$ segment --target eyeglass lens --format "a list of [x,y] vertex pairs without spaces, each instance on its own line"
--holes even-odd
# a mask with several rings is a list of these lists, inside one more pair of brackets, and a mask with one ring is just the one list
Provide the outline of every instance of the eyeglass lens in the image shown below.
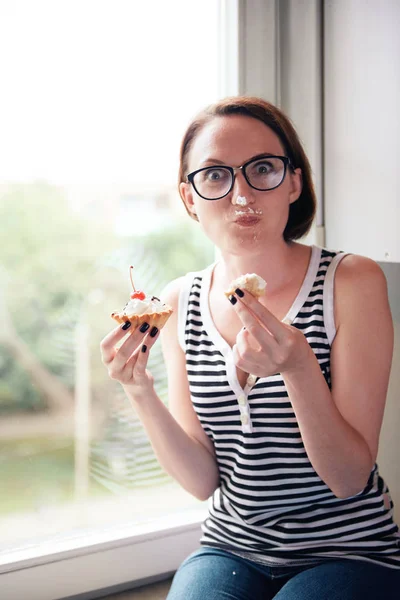
[[[259,190],[267,191],[276,187],[282,182],[285,172],[285,164],[280,158],[272,157],[257,159],[248,164],[245,168],[245,174],[250,185]],[[231,188],[233,176],[228,168],[215,166],[202,170],[195,175],[193,181],[195,188],[200,195],[208,199],[215,199],[227,194]]]

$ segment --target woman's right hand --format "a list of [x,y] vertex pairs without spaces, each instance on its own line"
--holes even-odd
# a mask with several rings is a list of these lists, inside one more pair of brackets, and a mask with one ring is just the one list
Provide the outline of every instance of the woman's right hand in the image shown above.
[[[133,397],[137,398],[153,389],[154,379],[150,372],[146,369],[150,350],[159,336],[159,330],[155,327],[147,327],[143,324],[131,332],[129,327],[125,324],[119,326],[112,331],[101,341],[100,346],[102,362],[106,366],[110,378],[120,382]],[[124,342],[117,348],[117,344],[124,338],[129,331],[129,334]]]

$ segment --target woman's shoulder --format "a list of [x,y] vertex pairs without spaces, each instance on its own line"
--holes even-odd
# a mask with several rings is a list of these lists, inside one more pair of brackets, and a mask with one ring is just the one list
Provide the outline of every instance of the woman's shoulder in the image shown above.
[[317,248],[321,254],[322,259],[329,257],[330,261],[335,271],[335,285],[354,286],[354,284],[375,285],[386,287],[386,277],[382,269],[378,263],[369,257],[350,253],[340,250],[335,250],[321,246],[313,246],[314,249]]
[[364,256],[353,254],[345,254],[337,267],[336,280],[337,285],[342,285],[347,287],[366,286],[370,288],[371,286],[386,287],[386,278],[382,269],[378,263],[372,259]]
[[180,295],[185,280],[185,276],[181,276],[173,280],[166,285],[163,289],[160,295],[160,298],[163,303],[168,304],[174,309],[177,309]]
[[160,297],[161,301],[168,304],[174,308],[178,307],[180,295],[184,292],[189,292],[190,289],[195,278],[200,278],[212,268],[214,263],[201,270],[190,272],[171,281],[165,286],[161,293]]
[[353,314],[362,312],[368,314],[370,319],[375,319],[374,314],[385,312],[389,314],[390,311],[389,306],[387,282],[386,277],[382,269],[377,262],[367,257],[353,254],[346,254],[339,263],[335,277],[335,302],[338,321],[351,319]]

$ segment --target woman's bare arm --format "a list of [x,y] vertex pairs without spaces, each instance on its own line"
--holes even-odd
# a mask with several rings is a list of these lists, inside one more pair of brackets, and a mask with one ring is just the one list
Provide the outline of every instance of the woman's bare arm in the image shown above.
[[[181,280],[175,280],[163,292],[163,301],[171,305],[174,311],[164,328],[162,335],[164,352],[169,382],[169,411],[154,390],[154,380],[147,368],[148,355],[160,333],[153,337],[137,329],[129,334],[120,326],[107,335],[101,343],[101,352],[103,361],[111,378],[121,383],[148,435],[156,455],[162,467],[190,493],[202,500],[207,499],[219,485],[219,474],[212,443],[204,432],[191,404],[184,354],[178,343],[177,334],[178,300]],[[122,345],[117,346],[123,340]]]
[[310,361],[308,368],[283,375],[298,421],[306,451],[316,471],[338,497],[348,497],[363,490],[377,457],[379,437],[384,411],[393,350],[393,325],[388,300],[386,280],[380,267],[371,260],[357,256],[348,256],[343,259],[337,269],[335,281],[335,319],[337,331],[331,350],[331,392],[327,387],[316,360]]
[[188,491],[200,499],[207,499],[219,485],[219,473],[215,456],[213,443],[204,431],[192,405],[187,376],[185,355],[178,341],[178,305],[179,295],[182,279],[171,282],[161,294],[162,301],[172,306],[174,311],[161,333],[161,340],[168,378],[169,413],[178,427],[184,432],[186,441],[185,446],[177,449],[177,456],[174,450],[169,459],[168,471]]
[[219,474],[215,458],[208,448],[198,440],[196,436],[185,431],[185,421],[179,423],[159,398],[154,391],[150,392],[145,401],[137,403],[131,397],[127,388],[126,393],[131,400],[136,412],[148,435],[152,446],[159,462],[166,472],[172,476],[185,490],[200,500],[207,500],[219,485]]

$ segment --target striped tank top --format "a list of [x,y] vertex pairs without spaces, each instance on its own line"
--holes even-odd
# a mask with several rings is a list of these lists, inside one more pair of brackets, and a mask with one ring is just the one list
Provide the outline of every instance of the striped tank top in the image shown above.
[[[364,491],[345,499],[337,498],[316,472],[308,458],[293,409],[280,374],[263,378],[249,377],[243,390],[238,380],[231,348],[216,329],[209,310],[208,297],[214,264],[199,273],[188,273],[182,287],[179,304],[179,339],[186,356],[187,373],[193,406],[204,430],[213,443],[220,474],[220,485],[209,500],[208,515],[202,526],[201,544],[224,549],[268,566],[313,564],[339,558],[366,560],[400,569],[400,534],[393,520],[393,505],[388,488],[380,475],[375,463]],[[309,267],[301,288],[285,319],[305,335],[317,358],[326,381],[330,387],[330,348],[335,335],[333,304],[334,272],[344,254],[330,251],[313,246]]]

